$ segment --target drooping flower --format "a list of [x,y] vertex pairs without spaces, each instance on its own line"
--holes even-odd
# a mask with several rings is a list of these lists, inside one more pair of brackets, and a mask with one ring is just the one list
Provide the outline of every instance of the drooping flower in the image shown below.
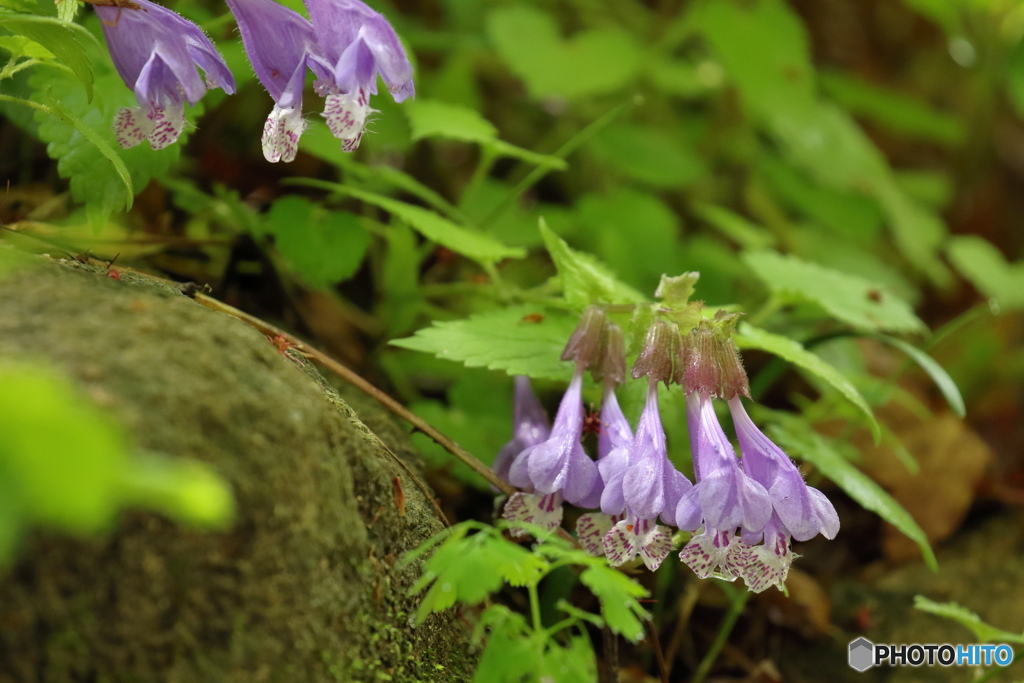
[[265,124],[262,140],[262,146],[265,158],[270,162],[293,161],[297,153],[299,138],[306,125],[302,115],[302,97],[307,67],[319,76],[326,77],[329,73],[329,66],[322,57],[312,24],[298,13],[271,0],[226,0],[238,24],[245,50],[257,77],[274,100],[275,105]]
[[[600,500],[599,495],[604,491],[605,483],[616,477],[617,473],[624,472],[629,463],[629,453],[633,439],[632,430],[620,407],[615,394],[613,382],[605,382],[600,419],[600,430],[598,434],[598,460],[599,480],[594,484],[601,489],[594,497]],[[625,517],[620,514],[606,514],[602,512],[594,512],[581,515],[577,521],[577,536],[582,546],[592,555],[599,556],[604,554],[603,539],[615,524]],[[619,487],[621,488],[621,474],[618,473]]]
[[[790,539],[804,541],[820,534],[831,540],[839,532],[840,522],[834,507],[824,494],[805,483],[798,469],[784,452],[756,427],[747,414],[739,395],[728,401],[743,458],[743,467],[747,474],[766,488],[772,504],[772,516],[764,530],[764,544],[750,547],[753,561],[740,573],[751,591],[760,592],[772,585],[783,586],[790,565],[797,556],[790,550]],[[740,541],[747,545],[756,543],[759,539],[744,532]]]
[[611,566],[618,566],[640,555],[646,566],[654,572],[672,549],[671,535],[666,528],[657,524],[659,515],[671,525],[677,501],[692,487],[691,482],[674,467],[668,458],[666,440],[658,408],[658,379],[650,375],[646,402],[630,450],[628,467],[613,474],[601,499],[602,511],[608,514],[625,514],[624,518],[616,522],[603,539],[603,548]]
[[681,530],[697,530],[703,525],[703,532],[692,537],[679,556],[701,579],[715,574],[733,580],[751,560],[748,554],[749,546],[739,543],[736,536],[737,528],[754,537],[762,533],[772,514],[771,502],[764,486],[748,476],[741,468],[731,444],[718,422],[711,395],[701,389],[687,394],[687,415],[697,484],[679,499],[675,520]]
[[330,75],[319,75],[313,87],[327,99],[324,114],[332,134],[342,141],[343,151],[354,151],[359,145],[369,114],[373,111],[369,105],[370,96],[377,93],[377,75],[381,76],[395,101],[400,102],[415,95],[411,65],[404,48],[386,18],[359,0],[304,0],[321,47],[330,69]]
[[597,502],[590,500],[598,474],[597,466],[584,452],[581,441],[583,422],[582,384],[584,369],[579,363],[561,403],[548,439],[523,451],[512,464],[509,471],[509,482],[520,488],[531,487],[539,493],[549,494],[561,492],[566,501],[582,507],[593,507]]
[[532,388],[529,378],[524,376],[517,376],[514,380],[513,419],[513,437],[499,452],[493,464],[493,470],[502,479],[508,481],[509,468],[517,455],[527,448],[547,440],[551,431],[549,419]]
[[[114,129],[117,140],[123,148],[134,147],[146,139],[156,151],[177,141],[184,127],[184,102],[195,105],[208,89],[220,88],[229,94],[234,93],[235,84],[233,76],[215,47],[199,27],[174,12],[147,0],[136,0],[139,9],[96,6],[110,54],[116,69],[126,84],[134,91],[139,107],[121,109],[115,116]],[[206,76],[205,83],[197,69],[202,69]]]

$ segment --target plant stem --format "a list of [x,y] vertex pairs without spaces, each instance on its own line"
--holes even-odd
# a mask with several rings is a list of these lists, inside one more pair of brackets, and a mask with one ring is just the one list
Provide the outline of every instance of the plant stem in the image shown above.
[[733,629],[751,594],[747,591],[732,591],[730,608],[724,617],[715,639],[696,669],[690,683],[702,683],[706,679]]

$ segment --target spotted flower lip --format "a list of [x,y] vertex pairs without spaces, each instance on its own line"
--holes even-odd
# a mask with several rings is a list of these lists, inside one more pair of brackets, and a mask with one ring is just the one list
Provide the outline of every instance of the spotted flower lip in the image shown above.
[[561,402],[548,439],[522,451],[509,468],[509,483],[521,488],[532,487],[539,493],[549,494],[561,491],[566,502],[583,507],[594,507],[597,503],[592,498],[598,476],[597,466],[583,451],[581,440],[583,424],[582,384],[584,367],[578,365],[568,388]]
[[302,115],[302,95],[307,67],[320,77],[326,77],[330,74],[329,66],[323,58],[311,23],[296,12],[272,0],[226,0],[236,19],[246,52],[257,77],[275,101],[275,106],[265,125],[262,143],[265,158],[270,162],[293,161],[298,151],[298,139],[306,126]]
[[513,437],[499,452],[493,465],[493,470],[502,479],[508,481],[510,468],[514,459],[525,449],[547,440],[550,436],[551,428],[547,415],[532,388],[529,378],[524,376],[517,376],[514,380],[513,419]]
[[[104,34],[113,63],[122,79],[134,92],[140,107],[120,109],[115,118],[114,128],[119,144],[126,149],[148,140],[153,149],[161,149],[176,141],[184,128],[184,102],[195,105],[208,89],[220,88],[230,95],[235,91],[234,77],[212,43],[199,27],[174,12],[147,0],[137,0],[140,9],[98,6],[94,8],[100,18]],[[206,75],[205,83],[199,72],[200,68]]]

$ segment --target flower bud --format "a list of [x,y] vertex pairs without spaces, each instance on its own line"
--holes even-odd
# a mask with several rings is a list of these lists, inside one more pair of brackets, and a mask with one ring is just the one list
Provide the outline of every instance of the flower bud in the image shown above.
[[680,368],[676,373],[676,381],[682,380],[686,393],[698,391],[728,400],[737,395],[749,396],[749,384],[735,342],[720,329],[706,322],[684,337],[679,356]]
[[618,385],[624,383],[626,370],[625,344],[623,332],[619,326],[611,322],[606,322],[602,334],[600,356],[597,363],[591,368],[592,374],[595,381],[607,384]]
[[601,358],[602,339],[606,321],[604,311],[596,306],[591,306],[584,311],[576,328],[570,337],[561,355],[561,360],[572,360],[584,368],[589,367]]
[[645,375],[657,381],[661,381],[667,384],[673,380],[673,360],[678,354],[679,336],[675,327],[661,320],[655,320],[648,329],[643,348],[632,369],[632,377],[637,378]]

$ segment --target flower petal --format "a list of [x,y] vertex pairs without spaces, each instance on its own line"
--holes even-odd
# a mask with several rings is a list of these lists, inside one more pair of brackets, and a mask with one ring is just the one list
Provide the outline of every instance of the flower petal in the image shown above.
[[154,124],[153,130],[147,136],[152,149],[160,150],[177,141],[184,127],[184,107],[183,103],[169,105],[166,109],[154,109],[152,113]]
[[300,111],[296,108],[283,108],[275,106],[266,121],[262,138],[262,147],[265,158],[271,162],[289,162],[295,159],[297,153],[300,136],[306,125]]
[[140,107],[134,108],[123,108],[118,111],[113,126],[116,138],[121,147],[126,149],[136,146],[149,137],[155,126],[155,120],[147,115],[147,111]]
[[603,540],[614,524],[614,517],[600,513],[585,513],[578,518],[576,527],[578,540],[583,548],[592,555],[597,556],[604,555]]
[[[563,510],[560,497],[556,494],[547,495],[518,492],[512,495],[506,503],[502,517],[511,522],[523,522],[537,525],[552,531],[560,525],[563,515]],[[515,537],[523,537],[527,532],[523,529],[512,529],[511,534]]]

